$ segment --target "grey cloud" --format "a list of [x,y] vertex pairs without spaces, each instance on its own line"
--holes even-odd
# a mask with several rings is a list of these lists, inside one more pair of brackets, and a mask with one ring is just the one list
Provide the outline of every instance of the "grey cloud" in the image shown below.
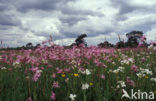
[[59,3],[64,4],[64,6],[67,2],[72,1],[74,0],[39,0],[41,1],[37,0],[29,0],[21,1],[19,0],[15,2],[14,5],[14,6],[18,8],[16,9],[22,12],[27,12],[31,10],[41,10],[45,11],[50,10],[56,10],[56,8],[57,8]]
[[117,8],[119,8],[119,13],[117,14],[121,15],[131,12],[139,8],[140,7],[132,6],[129,4],[129,1],[123,0],[110,0],[112,1],[112,5]]
[[69,17],[64,17],[60,18],[60,20],[62,23],[66,23],[70,26],[74,26],[73,25],[78,23],[80,21],[88,19],[85,17],[72,16],[74,17],[70,16],[67,16]]
[[1,12],[5,11],[9,9],[9,5],[0,3],[0,12]]
[[21,23],[15,16],[11,15],[2,14],[1,16],[0,14],[0,25],[7,26],[17,26],[21,24]]
[[70,7],[66,4],[69,2],[73,2],[77,0],[39,0],[41,1],[35,0],[28,0],[26,1],[17,1],[14,3],[13,4],[18,11],[23,12],[28,12],[32,10],[41,10],[46,12],[51,11],[56,11],[54,10],[62,12],[63,14],[70,15],[87,15],[98,16],[102,16],[100,17],[105,16],[101,13],[99,13],[88,10],[82,10],[76,9],[72,7]]
[[61,9],[59,10],[64,14],[71,15],[75,15],[80,16],[78,15],[83,15],[86,16],[84,15],[98,16],[100,17],[105,16],[101,13],[99,13],[88,10],[84,10],[76,9],[72,7],[64,6],[62,6],[57,9]]
[[62,30],[61,33],[65,34],[64,35],[64,37],[69,38],[75,38],[79,35],[83,33],[77,33],[67,32]]
[[147,20],[143,23],[139,23],[136,25],[128,29],[131,30],[135,30],[133,29],[139,30],[145,32],[146,32],[152,29],[152,26],[156,24],[156,23],[150,20]]
[[150,6],[146,6],[132,5],[131,6],[130,1],[124,0],[111,0],[112,2],[112,6],[117,7],[115,8],[119,8],[119,12],[118,15],[122,15],[133,12],[134,11],[138,11],[148,13],[146,12],[151,13],[156,13],[155,8],[156,5]]
[[[44,37],[47,39],[51,38],[50,37],[51,34],[53,38],[53,40],[58,40],[56,39],[60,40],[66,37],[63,35],[60,36],[60,34],[51,33],[43,32],[45,31],[40,32],[32,31],[30,32],[34,33],[35,36]],[[64,34],[64,33],[63,32],[63,34]]]

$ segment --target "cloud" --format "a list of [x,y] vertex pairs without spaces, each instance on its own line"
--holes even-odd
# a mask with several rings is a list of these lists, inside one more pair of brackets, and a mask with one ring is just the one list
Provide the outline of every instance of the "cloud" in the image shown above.
[[16,6],[17,10],[21,11],[22,12],[28,12],[32,10],[41,10],[45,11],[56,10],[58,6],[59,8],[60,5],[64,5],[70,1],[74,1],[72,0],[58,0],[60,1],[56,0],[27,0],[23,1],[19,0],[13,0],[17,2],[13,2],[13,5]]
[[123,0],[97,0],[99,1],[91,0],[24,0],[0,0],[0,36],[1,34],[0,40],[4,41],[4,43],[10,46],[20,46],[24,45],[29,42],[36,44],[44,40],[49,39],[49,36],[52,35],[54,41],[59,44],[63,45],[67,45],[73,43],[76,37],[85,32],[88,36],[86,39],[89,45],[95,45],[101,42],[105,41],[105,37],[109,42],[114,43],[118,42],[118,38],[117,34],[121,34],[119,35],[126,40],[125,34],[133,30],[138,30],[143,31],[150,40],[152,40],[155,34],[156,16],[155,5],[156,7],[156,2],[152,0],[133,0],[129,1]]
[[14,16],[12,15],[13,16],[9,15],[2,14],[4,15],[0,15],[0,20],[1,18],[0,23],[0,25],[5,26],[17,26],[21,24],[19,20]]

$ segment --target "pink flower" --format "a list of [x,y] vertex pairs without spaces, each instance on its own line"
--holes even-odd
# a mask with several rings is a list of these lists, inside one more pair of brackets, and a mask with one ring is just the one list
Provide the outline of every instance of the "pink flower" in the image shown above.
[[137,47],[143,47],[145,45],[143,43],[139,43]]
[[31,71],[32,69],[32,72],[36,72],[38,69],[38,67],[34,67],[36,68],[32,67]]
[[32,79],[32,81],[33,79],[36,83],[41,75],[42,70],[41,72],[41,70],[37,70],[34,75]]
[[65,68],[64,71],[66,72],[70,72],[70,68]]
[[54,81],[53,84],[53,86],[51,87],[55,88],[59,88],[60,87],[58,82]]
[[105,80],[105,75],[102,74],[101,77],[101,79]]
[[58,66],[56,69],[58,74],[62,73],[63,71],[63,69],[59,69]]
[[145,58],[142,58],[141,61],[144,62],[145,62]]
[[135,87],[135,83],[132,79],[131,81],[129,77],[126,78],[126,83],[131,86]]
[[137,66],[136,65],[132,65],[131,68],[131,70],[135,71],[133,72],[138,72],[139,70]]
[[53,92],[52,91],[51,98],[52,100],[56,100],[56,94]]
[[31,97],[30,97],[26,100],[28,101],[32,101]]
[[146,36],[142,36],[141,39],[141,41],[145,41],[146,40]]
[[56,78],[56,73],[53,73],[52,76],[52,78]]
[[46,41],[42,41],[42,44],[46,44],[48,42]]

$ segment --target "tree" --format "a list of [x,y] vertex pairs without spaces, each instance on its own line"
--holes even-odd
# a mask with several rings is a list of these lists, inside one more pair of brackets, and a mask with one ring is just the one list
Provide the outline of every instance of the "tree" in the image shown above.
[[120,41],[116,43],[115,48],[124,48],[125,47],[125,43],[122,41]]
[[34,45],[30,42],[26,44],[26,48],[32,48],[33,46]]
[[81,34],[80,37],[79,35],[75,41],[77,46],[81,45],[79,44],[85,44],[83,45],[87,46],[87,44],[84,39],[84,38],[88,36],[85,34]]
[[116,43],[115,48],[125,48],[125,44],[124,39],[122,42],[120,36],[118,33],[119,42]]
[[126,36],[128,39],[127,43],[126,41],[126,46],[131,47],[137,47],[139,43],[140,39],[143,35],[143,32],[141,31],[132,31],[128,33],[127,32]]
[[40,44],[36,44],[35,48],[37,48],[41,46]]
[[100,43],[99,42],[98,47],[104,48],[108,48],[113,47],[113,45],[107,41],[102,42],[104,43]]

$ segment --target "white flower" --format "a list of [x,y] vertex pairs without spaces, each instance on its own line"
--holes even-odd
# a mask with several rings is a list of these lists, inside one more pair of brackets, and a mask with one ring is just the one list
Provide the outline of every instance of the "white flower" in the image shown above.
[[70,78],[66,78],[65,81],[66,82],[68,83],[69,79]]
[[17,62],[17,61],[13,63],[13,66],[19,65],[20,63],[21,62]]
[[117,67],[121,70],[124,70],[125,68],[121,66]]
[[37,70],[36,73],[41,73],[43,71],[41,70]]
[[118,84],[116,88],[120,88],[120,84],[119,86]]
[[125,59],[121,61],[122,66],[123,64],[127,64],[134,63],[134,59],[132,58],[128,58],[126,57],[122,59]]
[[116,65],[116,63],[114,62],[111,63],[114,65]]
[[120,83],[121,87],[126,87],[126,85],[124,81],[119,81],[116,83]]
[[85,72],[86,72],[86,75],[90,75],[91,73],[87,68]]
[[113,72],[111,68],[108,72],[108,73]]
[[150,69],[145,69],[146,74],[148,74],[153,75],[152,71],[148,70]]
[[7,68],[5,67],[0,68],[3,70],[4,70]]
[[118,73],[119,72],[118,68],[117,70],[113,70],[113,73]]
[[132,58],[128,58],[128,61],[132,63],[134,62],[134,59]]
[[118,69],[120,72],[124,72],[124,69],[126,68],[119,66]]
[[136,75],[140,78],[144,77],[146,75],[141,72],[140,73],[136,73]]
[[151,78],[150,80],[154,82],[156,82],[156,78]]
[[83,74],[90,75],[91,73],[87,68],[85,71],[79,70],[79,72],[81,72]]
[[89,88],[89,84],[85,83],[87,84],[82,84],[82,89],[85,90]]
[[48,61],[46,60],[42,60],[43,63],[48,63]]
[[151,45],[147,47],[150,49],[154,48],[153,47],[153,44],[152,43]]
[[0,56],[0,59],[2,59],[2,56]]
[[76,97],[76,94],[70,94],[69,99],[70,97],[72,101],[74,101]]

